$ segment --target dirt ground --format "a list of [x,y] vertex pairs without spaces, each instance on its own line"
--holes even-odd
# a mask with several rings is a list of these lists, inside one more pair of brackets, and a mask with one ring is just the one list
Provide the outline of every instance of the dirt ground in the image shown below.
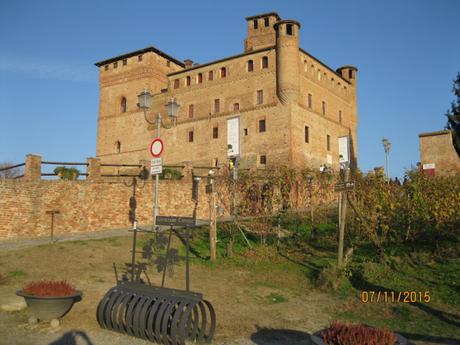
[[[123,263],[129,260],[130,236],[90,240],[81,240],[34,246],[28,248],[2,247],[0,254],[0,306],[16,300],[15,291],[21,288],[25,282],[42,279],[53,280],[67,280],[83,291],[84,296],[63,319],[60,328],[54,329],[47,323],[28,325],[28,309],[16,312],[0,312],[0,344],[9,345],[69,344],[76,345],[128,344],[137,345],[152,344],[142,340],[101,329],[97,323],[95,315],[98,302],[109,288],[116,285],[111,262]],[[214,344],[236,345],[257,344],[261,345],[310,344],[309,334],[322,328],[330,322],[330,309],[340,305],[340,301],[331,299],[330,295],[311,288],[305,278],[290,272],[282,272],[275,270],[255,271],[248,267],[236,267],[223,262],[216,265],[191,264],[191,289],[202,293],[215,307],[218,323]],[[183,265],[175,269],[174,276],[166,278],[168,287],[184,288],[185,283]],[[150,275],[154,283],[160,283],[160,275],[154,271]],[[275,296],[272,303],[271,296]],[[276,296],[281,296],[279,301]]]

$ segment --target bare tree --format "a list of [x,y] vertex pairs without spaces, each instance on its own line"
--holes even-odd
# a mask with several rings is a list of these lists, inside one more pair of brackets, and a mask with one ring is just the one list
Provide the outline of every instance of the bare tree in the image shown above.
[[21,173],[21,171],[19,167],[9,169],[5,170],[1,170],[12,166],[14,166],[14,164],[10,162],[1,162],[0,165],[0,179],[10,179],[20,175]]

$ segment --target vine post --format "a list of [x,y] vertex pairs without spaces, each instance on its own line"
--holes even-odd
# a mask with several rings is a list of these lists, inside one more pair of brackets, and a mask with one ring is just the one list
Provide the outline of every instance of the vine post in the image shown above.
[[[342,191],[341,190],[339,196],[340,200],[339,219],[339,232],[338,255],[338,267],[339,269],[343,267],[344,240],[345,227],[346,223],[347,203],[348,202],[347,195],[347,191],[346,189]],[[343,180],[344,184],[346,185],[348,181],[350,171],[348,167],[345,167],[344,171]]]

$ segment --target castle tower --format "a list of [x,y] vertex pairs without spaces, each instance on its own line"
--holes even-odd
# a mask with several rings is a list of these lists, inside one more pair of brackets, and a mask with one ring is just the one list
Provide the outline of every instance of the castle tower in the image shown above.
[[246,18],[247,24],[247,37],[245,41],[245,52],[251,51],[273,46],[275,45],[276,39],[274,24],[281,19],[277,13],[272,12],[249,17]]
[[350,65],[346,65],[341,67],[336,70],[338,74],[342,76],[345,80],[349,81],[352,85],[356,86],[356,78],[358,69],[355,67]]
[[283,105],[289,102],[297,102],[298,98],[299,86],[299,33],[300,25],[298,22],[291,20],[283,20],[277,22],[274,26],[276,33],[276,49],[277,71],[277,95]]

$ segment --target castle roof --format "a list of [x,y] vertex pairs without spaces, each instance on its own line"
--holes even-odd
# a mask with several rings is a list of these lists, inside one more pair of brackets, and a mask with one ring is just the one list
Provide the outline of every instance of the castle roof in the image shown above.
[[274,16],[278,19],[276,20],[281,20],[281,17],[275,12],[268,12],[270,13],[266,13],[253,16],[246,17],[245,19],[248,20],[256,19],[270,16]]
[[417,136],[422,137],[431,136],[442,135],[447,134],[451,132],[451,131],[447,129],[445,130],[436,131],[432,132],[421,133]]
[[134,56],[149,52],[153,52],[169,60],[182,67],[185,67],[184,63],[174,58],[160,50],[152,46],[150,46],[143,49],[117,56],[104,60],[95,63],[95,65],[99,67],[109,63],[113,62]]

